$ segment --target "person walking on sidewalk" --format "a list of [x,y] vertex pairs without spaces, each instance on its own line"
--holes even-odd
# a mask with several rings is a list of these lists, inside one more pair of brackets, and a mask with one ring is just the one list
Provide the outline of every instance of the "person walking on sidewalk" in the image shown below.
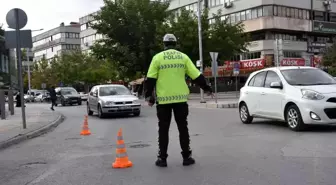
[[[163,39],[165,50],[155,55],[152,60],[146,77],[145,86],[145,97],[149,106],[153,106],[156,101],[157,115],[159,122],[159,135],[158,139],[159,145],[159,149],[158,158],[155,164],[160,167],[167,167],[167,159],[168,155],[167,152],[169,140],[169,129],[173,111],[176,123],[180,134],[179,138],[182,151],[183,163],[184,167],[195,163],[195,161],[192,157],[192,152],[190,148],[190,137],[189,135],[187,118],[189,111],[187,102],[189,93],[189,89],[185,77],[186,74],[200,86],[205,91],[210,95],[213,96],[211,87],[207,84],[205,78],[195,66],[187,55],[175,49],[176,48],[177,40],[173,34],[166,34]],[[154,88],[155,90],[156,98],[153,94]]]
[[51,110],[55,111],[54,110],[54,105],[56,105],[57,96],[56,93],[55,88],[56,87],[52,86],[49,93],[50,93],[51,105]]

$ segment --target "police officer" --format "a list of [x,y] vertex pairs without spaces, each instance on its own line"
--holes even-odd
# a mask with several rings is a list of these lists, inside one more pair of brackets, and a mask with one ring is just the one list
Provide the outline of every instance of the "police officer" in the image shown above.
[[[152,60],[148,71],[145,83],[146,90],[144,95],[149,106],[153,106],[156,100],[157,115],[159,122],[159,135],[158,139],[159,145],[159,149],[158,158],[155,164],[160,167],[166,167],[168,154],[167,153],[169,138],[169,129],[173,110],[176,123],[180,134],[179,138],[182,151],[183,163],[184,167],[195,163],[195,161],[192,157],[192,152],[190,148],[190,141],[187,118],[189,111],[187,102],[189,93],[189,89],[186,83],[185,75],[187,75],[203,89],[207,93],[212,96],[212,91],[211,87],[207,85],[205,78],[199,71],[187,55],[175,49],[177,42],[176,37],[172,34],[166,34],[163,39],[165,50],[155,55]],[[153,93],[155,88],[155,96]]]

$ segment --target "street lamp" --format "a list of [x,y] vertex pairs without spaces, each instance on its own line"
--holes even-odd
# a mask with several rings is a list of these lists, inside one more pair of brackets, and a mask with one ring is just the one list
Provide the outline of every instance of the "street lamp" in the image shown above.
[[[27,67],[28,69],[28,93],[30,99],[31,91],[31,83],[30,68],[30,63],[28,53],[29,55],[29,48],[27,48],[26,51],[26,57],[28,65]],[[44,30],[42,27],[41,29],[35,30],[31,30],[31,32],[43,31]]]
[[[201,25],[202,27],[201,20],[201,1],[203,0],[198,0],[198,12],[197,10],[198,16],[198,28],[199,50],[200,69],[201,74],[203,74],[203,61],[202,40],[202,30]],[[204,93],[203,89],[200,89],[201,99],[200,103],[206,103],[204,99]]]

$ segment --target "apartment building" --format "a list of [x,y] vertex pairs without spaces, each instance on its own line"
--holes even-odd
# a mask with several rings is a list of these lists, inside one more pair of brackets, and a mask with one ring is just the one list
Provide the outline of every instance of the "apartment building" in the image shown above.
[[[283,66],[288,65],[294,65],[301,66],[305,65],[316,66],[321,62],[321,57],[327,46],[331,46],[336,36],[336,0],[284,0],[280,1],[270,0],[207,0],[203,2],[202,7],[208,7],[210,10],[209,14],[211,23],[213,22],[212,15],[221,9],[223,15],[222,19],[234,24],[241,21],[245,24],[245,31],[250,33],[252,40],[248,48],[249,52],[233,57],[231,61],[224,62],[222,69],[219,73],[224,75],[225,71],[232,71],[233,65],[236,61],[240,61],[240,72],[247,73],[266,66],[279,65]],[[197,11],[197,0],[171,0],[170,9],[178,13],[180,8],[184,7],[190,10]],[[210,68],[207,72],[211,73]]]
[[81,49],[84,52],[90,52],[90,47],[94,45],[95,41],[96,41],[103,38],[103,35],[99,34],[98,35],[95,29],[91,28],[90,23],[94,23],[94,21],[93,16],[97,14],[100,11],[96,11],[98,12],[95,12],[80,18],[79,21],[81,33],[80,31]]
[[68,26],[62,23],[56,28],[47,31],[35,36],[32,38],[33,44],[34,61],[38,61],[44,58],[48,60],[52,59],[56,56],[68,51],[80,50],[80,24],[76,22],[71,22]]
[[[270,0],[202,0],[202,8],[210,8],[209,17],[210,24],[214,21],[212,15],[221,9],[222,13],[222,19],[234,24],[242,21],[245,26],[245,31],[250,33],[252,40],[248,48],[249,52],[235,56],[229,61],[223,62],[224,70],[231,71],[235,62],[240,61],[241,72],[248,73],[252,70],[274,65],[296,65],[301,66],[306,65],[316,66],[321,60],[321,56],[327,47],[332,45],[336,35],[336,0],[284,0],[280,1]],[[92,43],[103,36],[97,34],[89,25],[92,20],[89,15],[80,19],[81,29],[81,42],[83,50],[88,50]],[[169,9],[178,14],[181,8],[197,12],[197,0],[171,0]]]

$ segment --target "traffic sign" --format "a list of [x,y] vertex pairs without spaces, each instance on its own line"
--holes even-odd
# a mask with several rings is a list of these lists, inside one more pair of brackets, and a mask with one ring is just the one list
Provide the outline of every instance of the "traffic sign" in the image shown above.
[[239,76],[240,71],[240,67],[239,62],[236,62],[234,63],[233,74],[237,76],[238,74]]
[[23,10],[18,8],[14,8],[9,11],[6,16],[6,21],[8,25],[9,28],[15,29],[19,30],[26,26],[28,19],[27,15]]
[[210,54],[212,61],[217,61],[218,55],[218,53],[216,52],[210,52]]

